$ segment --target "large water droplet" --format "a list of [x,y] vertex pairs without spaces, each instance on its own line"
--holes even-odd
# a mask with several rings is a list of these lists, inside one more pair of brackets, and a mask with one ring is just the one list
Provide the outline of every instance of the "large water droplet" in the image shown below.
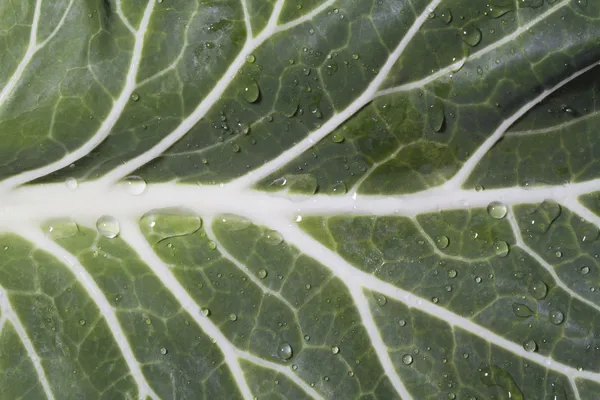
[[461,37],[464,42],[469,46],[474,47],[478,45],[481,41],[482,37],[482,33],[480,29],[473,25],[469,25],[464,28],[461,33]]
[[542,281],[537,280],[530,283],[529,288],[529,292],[535,299],[540,300],[544,299],[547,295],[548,289],[547,285]]
[[53,240],[56,240],[74,236],[79,232],[78,226],[73,220],[64,218],[66,219],[53,219],[45,223],[43,227],[47,237]]
[[549,314],[549,318],[550,322],[556,325],[560,325],[564,320],[565,318],[563,313],[559,310],[551,310]]
[[495,201],[488,204],[487,210],[488,214],[493,218],[497,219],[501,219],[505,217],[507,214],[508,209],[507,208],[503,203],[498,201]]
[[533,340],[528,340],[523,343],[523,348],[528,352],[535,352],[537,349],[537,345],[535,341]]
[[410,354],[406,354],[402,356],[402,361],[405,365],[409,365],[413,363],[413,358]]
[[532,316],[534,313],[527,305],[519,303],[513,303],[512,308],[513,314],[518,317],[522,318],[526,318]]
[[329,59],[325,64],[325,70],[328,75],[332,75],[335,74],[338,69],[338,64],[333,60]]
[[524,400],[523,394],[514,381],[510,373],[503,369],[493,365],[485,367],[480,370],[480,380],[487,386],[499,386],[504,392],[505,397],[512,400]]
[[283,360],[288,360],[292,357],[293,353],[293,350],[291,346],[288,342],[283,342],[282,344],[281,342],[277,349],[277,356]]
[[268,271],[265,269],[261,269],[257,272],[257,276],[261,279],[265,279],[268,275]]
[[255,81],[251,80],[244,85],[241,90],[241,94],[245,101],[249,103],[255,103],[259,99],[260,95],[260,90],[258,85]]
[[548,400],[568,400],[568,399],[565,388],[562,386],[556,383],[551,383],[551,389],[552,387],[551,394]]
[[524,215],[521,219],[520,225],[529,232],[542,234],[547,232],[552,224],[561,214],[561,208],[559,204],[551,200],[545,200],[534,210],[530,213]]
[[99,234],[107,238],[115,238],[120,232],[120,227],[119,223],[116,218],[111,216],[105,215],[99,218],[96,223],[96,227]]
[[430,127],[436,132],[439,132],[443,130],[445,121],[445,111],[443,103],[439,99],[435,99],[431,105],[429,105],[427,112],[427,116]]
[[291,193],[312,194],[316,193],[318,189],[318,183],[316,178],[311,174],[300,174],[287,177],[287,186]]
[[448,247],[450,242],[448,237],[444,235],[437,235],[435,239],[436,246],[440,249],[444,249]]
[[263,235],[264,240],[268,245],[272,245],[273,246],[281,244],[284,240],[283,236],[278,232],[274,230],[266,230]]
[[446,24],[448,24],[452,21],[453,17],[450,9],[448,7],[441,12],[440,17]]
[[189,235],[199,230],[202,225],[202,221],[200,217],[193,212],[189,210],[178,208],[167,208],[161,209],[153,210],[141,218],[140,225],[145,234],[153,236],[160,241],[172,237]]
[[252,221],[247,218],[240,216],[232,214],[228,214],[221,216],[221,222],[225,224],[228,230],[236,232],[248,229],[252,226]]
[[509,246],[505,241],[499,240],[495,242],[494,241],[493,248],[494,254],[500,257],[505,257],[509,255],[510,250]]
[[140,195],[144,193],[146,189],[147,185],[145,180],[138,176],[130,176],[125,179],[125,184],[129,193],[133,195]]

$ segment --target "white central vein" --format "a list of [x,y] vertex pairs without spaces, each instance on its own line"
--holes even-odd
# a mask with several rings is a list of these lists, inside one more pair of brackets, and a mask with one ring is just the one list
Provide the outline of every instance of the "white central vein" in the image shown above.
[[244,374],[239,362],[233,346],[218,328],[207,318],[202,313],[200,307],[189,294],[164,263],[156,254],[146,240],[140,231],[136,221],[126,220],[121,222],[121,238],[127,242],[138,255],[141,261],[146,264],[163,284],[175,297],[181,306],[206,334],[213,339],[223,354],[226,363],[244,399],[250,400],[254,397],[248,385]]
[[579,377],[596,381],[600,381],[600,374],[588,371],[582,371],[558,362],[549,357],[536,353],[527,352],[522,345],[514,343],[467,318],[461,316],[418,296],[379,279],[372,275],[359,270],[350,264],[339,255],[305,233],[295,225],[282,218],[272,218],[260,222],[277,230],[283,234],[287,242],[295,246],[302,252],[328,266],[334,274],[345,282],[350,287],[362,287],[399,301],[411,308],[415,308],[449,324],[467,331],[491,343],[523,358],[569,377]]
[[45,394],[49,400],[53,400],[55,399],[41,363],[41,361],[27,333],[18,316],[13,309],[8,298],[8,293],[4,288],[0,286],[0,310],[2,313],[2,322],[7,321],[11,323],[20,339],[26,351],[29,358],[35,369]]
[[428,19],[430,14],[442,0],[433,0],[429,5],[416,19],[396,48],[390,55],[376,76],[363,93],[342,111],[333,115],[322,127],[312,132],[305,138],[297,144],[285,151],[277,157],[267,162],[258,168],[239,178],[232,182],[232,185],[242,188],[251,186],[295,159],[308,150],[355,114],[373,99],[377,91],[388,76],[389,73],[410,42],[418,32],[424,22]]
[[75,256],[54,242],[46,238],[39,228],[34,226],[27,226],[22,224],[13,231],[29,241],[39,249],[48,253],[53,256],[70,270],[76,278],[79,283],[83,286],[90,297],[98,307],[122,354],[132,376],[138,387],[139,397],[144,398],[149,397],[154,400],[159,400],[159,398],[147,382],[141,370],[140,365],[135,356],[124,332],[116,316],[115,310],[110,304],[102,291],[87,270],[83,267]]
[[516,245],[522,249],[530,256],[536,260],[538,264],[544,268],[552,277],[558,286],[564,290],[571,296],[576,299],[600,312],[600,305],[596,304],[575,291],[565,284],[555,271],[554,267],[527,245],[523,239],[517,222],[514,216],[514,212],[511,208],[511,212],[506,217],[509,222],[516,240]]
[[447,188],[459,188],[464,184],[471,174],[480,163],[483,158],[513,124],[530,110],[554,92],[578,77],[599,65],[597,62],[574,73],[554,86],[546,90],[532,100],[528,102],[524,105],[510,117],[503,121],[493,134],[486,139],[482,144],[464,164],[458,172],[449,180],[443,186]]
[[200,103],[194,111],[169,134],[147,151],[115,168],[98,180],[99,183],[108,186],[121,179],[162,154],[166,150],[183,137],[198,123],[222,96],[235,78],[249,55],[268,39],[277,33],[294,27],[306,21],[304,17],[309,16],[313,17],[327,7],[333,4],[334,0],[328,0],[312,12],[285,25],[278,27],[271,23],[256,37],[247,36],[245,44],[223,75],[217,82],[211,91]]
[[[108,136],[119,119],[131,96],[136,87],[136,81],[137,75],[141,62],[145,36],[148,28],[154,5],[155,0],[149,0],[144,12],[139,29],[135,34],[135,42],[130,63],[126,77],[125,84],[118,98],[114,103],[108,115],[104,120],[99,128],[90,139],[77,149],[67,154],[58,160],[42,167],[24,172],[11,177],[0,182],[0,187],[5,191],[52,173],[73,163],[88,154],[102,142]],[[0,107],[2,104],[0,97]]]

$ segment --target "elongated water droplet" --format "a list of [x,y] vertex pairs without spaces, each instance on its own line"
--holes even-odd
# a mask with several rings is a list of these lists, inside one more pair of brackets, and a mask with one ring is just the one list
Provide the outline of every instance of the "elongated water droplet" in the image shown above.
[[529,232],[540,234],[546,233],[552,224],[561,214],[561,208],[559,204],[551,200],[545,200],[534,210],[532,212],[522,216],[520,224]]
[[282,235],[278,232],[274,230],[269,230],[265,231],[263,237],[266,244],[274,246],[282,243],[284,239]]
[[448,237],[444,235],[438,235],[437,237],[436,235],[435,242],[436,244],[439,249],[444,249],[448,247],[450,242]]
[[96,227],[99,234],[107,238],[115,238],[120,232],[120,226],[118,221],[114,217],[105,215],[99,218],[96,223]]
[[499,240],[495,242],[494,241],[493,248],[494,254],[500,257],[505,257],[509,255],[510,250],[509,246],[505,241]]
[[547,295],[548,289],[547,285],[542,281],[537,280],[530,283],[529,288],[529,292],[535,299],[540,300],[544,299]]
[[461,33],[462,40],[469,46],[474,47],[478,45],[481,41],[482,37],[482,33],[480,29],[473,25],[469,25],[464,28]]
[[493,365],[485,367],[480,370],[480,380],[487,386],[497,386],[501,388],[507,398],[511,400],[524,400],[523,394],[516,384],[510,373],[503,369]]
[[125,184],[129,193],[136,196],[144,193],[146,189],[147,185],[145,180],[138,176],[130,176],[125,179]]
[[487,212],[491,217],[496,219],[500,219],[504,218],[507,214],[508,209],[507,208],[503,203],[498,201],[494,201],[489,204],[487,208]]
[[47,237],[53,240],[57,240],[74,236],[79,233],[79,227],[73,220],[65,218],[66,219],[54,219],[46,222],[43,227]]
[[551,310],[549,314],[549,318],[550,322],[556,325],[560,325],[564,320],[564,313],[559,310]]
[[551,394],[548,400],[569,400],[567,396],[566,391],[564,387],[556,383],[551,383]]
[[499,18],[511,11],[513,9],[509,6],[504,6],[490,5],[487,11],[488,15],[492,18]]
[[265,269],[260,269],[257,274],[257,276],[261,279],[265,279],[268,275],[268,271]]
[[428,119],[430,127],[436,132],[439,132],[443,130],[445,121],[445,111],[443,103],[439,99],[435,99],[433,103],[429,106],[427,114]]
[[228,230],[236,232],[246,230],[252,226],[252,221],[245,217],[240,216],[232,214],[228,214],[221,216],[221,222],[226,225]]
[[72,177],[65,179],[65,184],[69,190],[75,190],[78,186],[78,182],[76,178]]
[[532,316],[534,313],[527,305],[519,303],[513,303],[512,308],[513,314],[518,317],[522,318],[526,318]]
[[332,354],[335,354],[333,355],[339,354],[340,350],[341,349],[337,346],[332,346],[331,349]]
[[241,92],[242,96],[246,102],[250,103],[254,103],[259,99],[260,95],[260,90],[258,85],[255,81],[251,80],[253,81],[249,81],[244,85],[243,86]]
[[402,356],[402,361],[405,365],[409,365],[413,363],[413,358],[410,354],[406,354]]
[[283,342],[282,344],[281,342],[277,349],[277,356],[283,360],[288,360],[292,357],[293,353],[293,350],[291,346],[288,342]]
[[535,352],[537,349],[537,345],[535,341],[533,340],[528,340],[523,343],[523,348],[528,352]]
[[199,230],[202,225],[202,221],[200,217],[192,211],[181,208],[166,208],[154,210],[144,215],[140,221],[140,225],[145,234],[153,237],[159,241],[172,237],[189,235]]

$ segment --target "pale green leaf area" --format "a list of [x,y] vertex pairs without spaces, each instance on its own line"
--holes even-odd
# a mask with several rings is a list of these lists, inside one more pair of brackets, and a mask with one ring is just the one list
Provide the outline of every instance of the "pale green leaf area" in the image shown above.
[[600,0],[0,0],[0,400],[334,399],[361,400],[600,400],[600,130]]

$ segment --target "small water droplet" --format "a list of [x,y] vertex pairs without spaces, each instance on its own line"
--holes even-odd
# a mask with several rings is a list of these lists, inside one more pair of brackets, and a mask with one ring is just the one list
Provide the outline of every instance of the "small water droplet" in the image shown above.
[[512,308],[513,314],[518,317],[522,318],[526,318],[532,316],[534,313],[527,305],[519,303],[513,303]]
[[292,357],[293,353],[293,350],[291,346],[288,342],[283,342],[278,346],[277,351],[277,356],[283,360],[288,360]]
[[115,218],[111,216],[103,215],[97,220],[96,225],[97,230],[99,234],[107,238],[114,238],[119,235],[120,231],[120,227],[119,223]]
[[448,271],[448,277],[451,278],[455,278],[457,275],[457,271],[453,269],[452,269]]
[[338,182],[334,184],[331,190],[333,194],[346,194],[347,192],[347,188],[344,182]]
[[228,317],[230,321],[233,321],[231,322],[237,321],[238,317],[237,316],[235,313],[233,313],[229,314],[229,317]]
[[580,268],[580,272],[582,275],[586,275],[590,272],[590,268],[588,266],[584,266]]
[[85,326],[86,324],[86,320],[84,319],[80,319],[79,321],[79,325],[81,326]]
[[544,299],[547,295],[548,289],[547,285],[542,281],[537,280],[530,283],[529,288],[529,292],[535,299],[540,300]]
[[146,235],[151,235],[157,238],[157,241],[164,240],[172,237],[188,235],[198,231],[202,225],[202,219],[191,210],[176,208],[166,208],[151,211],[143,216],[140,221],[141,226]]
[[337,354],[340,352],[340,348],[337,346],[332,346],[331,349],[332,354],[336,355]]
[[439,298],[437,297],[432,297],[431,301],[435,304],[437,304],[439,302]]
[[138,176],[130,176],[125,179],[125,184],[129,193],[136,196],[144,193],[146,189],[147,185],[145,180]]
[[413,363],[413,358],[410,354],[406,354],[402,356],[402,361],[405,365],[409,365]]
[[268,275],[268,271],[265,269],[260,269],[257,274],[257,276],[261,279],[265,279]]
[[325,63],[325,70],[328,75],[334,75],[338,69],[338,65],[334,60],[330,59]]
[[507,214],[508,209],[507,208],[504,204],[498,201],[495,201],[488,204],[487,210],[488,214],[493,218],[497,219],[501,219],[505,217]]
[[216,243],[213,241],[209,241],[208,244],[208,248],[211,250],[215,250],[217,247]]
[[481,41],[482,37],[482,33],[480,29],[473,25],[468,25],[462,30],[461,35],[462,39],[465,43],[471,47],[477,46]]
[[164,347],[163,346],[160,350],[161,355],[166,355],[168,352],[168,350]]
[[549,314],[549,318],[550,322],[556,325],[560,325],[564,320],[565,318],[563,313],[559,310],[551,310]]
[[528,340],[523,343],[523,348],[528,352],[535,352],[537,349],[537,345],[535,341],[533,340]]
[[202,314],[206,317],[209,317],[211,313],[209,309],[207,308],[202,308],[201,310]]
[[474,281],[478,284],[482,282],[482,278],[480,276],[476,276],[474,279]]
[[376,295],[375,296],[376,301],[378,305],[378,306],[382,307],[386,305],[387,303],[387,299],[384,295],[378,294]]
[[260,90],[258,84],[254,81],[250,81],[243,85],[241,92],[242,96],[246,102],[250,103],[254,103],[259,99],[260,95]]
[[335,143],[340,143],[344,142],[345,138],[341,134],[337,133],[334,133],[331,137],[332,141]]
[[557,258],[561,258],[563,254],[562,253],[561,251],[556,251],[555,253],[555,257]]
[[437,237],[436,235],[435,242],[436,244],[439,249],[444,249],[448,247],[450,242],[448,237],[444,235],[438,235]]
[[68,189],[73,190],[77,189],[78,185],[78,183],[77,179],[73,177],[70,177],[65,180],[65,185],[66,185]]
[[430,126],[435,132],[439,132],[443,130],[445,121],[445,111],[443,103],[439,99],[435,99],[433,103],[429,106],[427,114],[428,120]]
[[138,93],[134,92],[131,94],[131,98],[134,102],[138,102],[140,98],[140,95]]
[[264,241],[269,245],[275,246],[281,244],[284,240],[283,236],[278,232],[274,230],[266,230],[263,235]]
[[509,246],[505,241],[499,240],[495,242],[493,246],[494,254],[500,257],[505,257],[509,255],[510,250]]
[[152,320],[149,318],[145,318],[144,321],[145,324],[148,325],[152,325]]
[[252,54],[250,54],[246,57],[246,61],[249,63],[254,63],[256,61],[256,57]]

